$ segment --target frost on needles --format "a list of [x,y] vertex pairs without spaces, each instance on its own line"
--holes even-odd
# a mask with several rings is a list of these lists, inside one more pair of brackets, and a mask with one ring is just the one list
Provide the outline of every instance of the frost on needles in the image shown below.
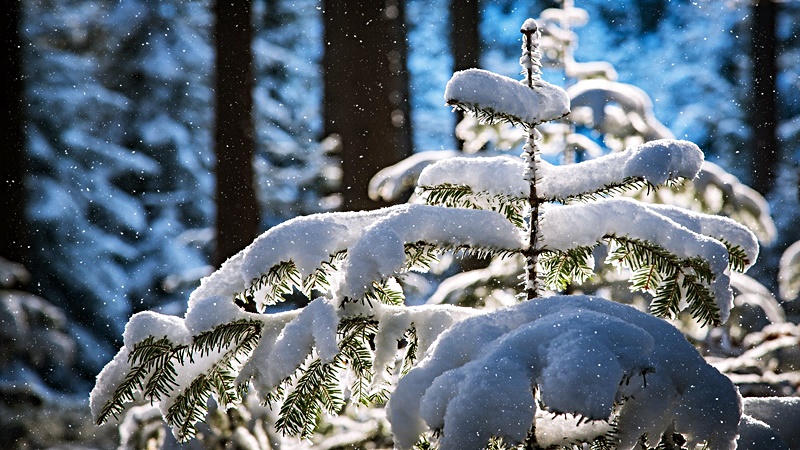
[[[268,231],[203,281],[191,296],[183,319],[146,311],[133,316],[126,327],[123,347],[99,375],[90,399],[92,412],[98,424],[119,420],[131,405],[155,403],[179,440],[194,438],[211,398],[224,409],[253,394],[279,411],[275,429],[290,436],[311,437],[322,413],[336,414],[348,402],[374,405],[386,402],[397,447],[437,445],[445,450],[523,445],[530,449],[586,443],[594,448],[654,447],[680,433],[689,444],[705,442],[714,448],[734,449],[742,403],[733,384],[708,365],[673,326],[659,318],[594,296],[542,296],[546,288],[557,292],[594,275],[593,248],[608,245],[608,263],[631,269],[631,288],[652,294],[651,313],[670,318],[685,308],[703,325],[717,325],[726,319],[731,305],[728,273],[745,270],[758,256],[754,234],[731,220],[613,196],[632,188],[668,184],[695,177],[703,161],[702,151],[687,141],[661,140],[578,164],[556,167],[541,160],[536,125],[568,115],[570,105],[564,90],[541,79],[537,24],[530,19],[522,26],[522,82],[477,69],[456,73],[447,88],[446,103],[473,113],[480,119],[518,124],[527,132],[522,158],[451,158],[431,165],[419,176],[418,199],[427,204],[402,205],[369,212],[326,213],[292,219]],[[444,251],[491,257],[522,256],[526,277],[519,291],[520,304],[492,312],[445,305],[404,306],[403,277],[410,271],[425,271]],[[293,292],[303,292],[310,300],[304,308],[270,314],[265,310]]]

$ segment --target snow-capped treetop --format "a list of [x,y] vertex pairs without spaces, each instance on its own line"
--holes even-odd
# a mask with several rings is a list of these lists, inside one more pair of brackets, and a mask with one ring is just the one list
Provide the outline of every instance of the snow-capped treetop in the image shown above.
[[553,418],[537,414],[537,397],[548,412],[572,414],[588,420],[611,420],[614,402],[623,404],[615,414],[618,449],[634,449],[643,433],[651,439],[661,435],[674,422],[675,430],[687,436],[690,448],[704,440],[714,449],[734,449],[741,408],[739,395],[731,381],[710,366],[671,324],[627,306],[593,297],[572,296],[547,298],[521,304],[464,320],[444,333],[421,362],[400,380],[387,408],[397,447],[410,449],[427,428],[442,430],[441,448],[483,449],[490,436],[505,437],[507,444],[523,443],[532,423],[537,435],[537,444],[543,447],[576,443],[568,437],[539,435]]
[[538,25],[534,18],[527,18],[523,23],[520,30],[523,34],[532,33],[539,31]]
[[559,118],[569,113],[569,99],[563,89],[552,84],[542,81],[542,85],[533,90],[523,83],[510,78],[481,69],[469,69],[455,73],[447,84],[445,91],[445,101],[450,105],[458,105],[468,109],[481,111],[484,117],[490,121],[493,116],[521,123],[541,123]]

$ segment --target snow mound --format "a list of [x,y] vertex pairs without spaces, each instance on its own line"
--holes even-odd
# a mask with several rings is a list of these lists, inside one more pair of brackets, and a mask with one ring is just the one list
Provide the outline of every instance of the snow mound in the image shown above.
[[[732,383],[704,360],[676,328],[664,321],[624,305],[589,296],[559,296],[524,303],[464,320],[440,336],[422,361],[400,381],[388,404],[388,414],[398,448],[411,448],[420,434],[429,429],[442,429],[440,448],[483,449],[491,436],[503,437],[510,444],[522,443],[530,428],[559,429],[577,434],[576,442],[605,434],[608,429],[595,423],[571,429],[563,419],[565,413],[593,421],[618,419],[617,448],[630,449],[636,447],[642,433],[656,439],[674,423],[676,431],[687,436],[690,446],[705,441],[714,449],[734,449],[741,412],[740,396]],[[540,446],[546,447],[571,436],[541,436]],[[545,408],[546,414],[537,408],[537,396]]]

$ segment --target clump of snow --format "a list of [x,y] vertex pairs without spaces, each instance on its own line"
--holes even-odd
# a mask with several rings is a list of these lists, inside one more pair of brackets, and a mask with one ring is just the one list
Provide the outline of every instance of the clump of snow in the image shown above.
[[[744,184],[735,176],[727,172],[716,164],[706,161],[696,179],[692,182],[696,190],[703,195],[703,200],[709,204],[722,203],[718,207],[719,213],[731,216],[754,231],[763,242],[771,242],[777,233],[775,224],[770,215],[770,208],[765,198],[752,188]],[[708,197],[716,194],[721,197],[720,201],[715,201]]]
[[521,27],[521,32],[524,33],[531,33],[539,31],[538,25],[535,19],[531,18],[527,18],[523,23]]
[[790,450],[780,435],[767,424],[748,415],[743,415],[739,425],[739,431],[740,435],[737,441],[737,450]]
[[231,297],[245,290],[247,286],[241,274],[243,259],[243,252],[239,252],[224,262],[220,268],[201,280],[200,286],[190,295],[189,306],[191,309],[192,304],[205,298],[213,296]]
[[[700,170],[704,157],[702,152],[694,143],[683,140],[661,139],[642,144],[634,149],[625,163],[626,172],[638,174],[653,184],[662,184],[670,179],[679,177],[694,178]],[[666,166],[670,170],[664,170]]]
[[405,265],[405,244],[423,242],[440,246],[469,246],[475,248],[515,251],[524,248],[523,234],[502,215],[493,211],[457,208],[445,208],[427,205],[401,205],[385,213],[383,218],[361,231],[360,239],[350,247],[347,258],[342,267],[342,279],[334,295],[340,298],[360,298],[372,288],[372,283],[402,271]]
[[257,278],[275,264],[285,261],[293,261],[302,278],[310,275],[333,254],[346,249],[358,238],[362,230],[378,219],[390,212],[392,207],[368,212],[346,212],[324,213],[298,217],[272,228],[260,236],[243,251],[242,276],[247,281]]
[[192,336],[185,324],[183,319],[175,316],[166,315],[150,311],[143,311],[132,316],[126,325],[123,337],[124,345],[133,352],[134,346],[150,336],[152,336],[158,339],[165,337],[171,342],[176,345],[189,345],[192,341]]
[[724,240],[735,246],[739,246],[744,252],[749,262],[745,269],[753,265],[757,260],[759,253],[759,245],[756,236],[748,229],[730,218],[700,213],[695,212],[669,205],[653,204],[647,204],[648,208],[697,233],[720,240]]
[[349,212],[323,213],[300,217],[287,221],[265,232],[246,248],[226,261],[221,268],[202,280],[200,287],[193,292],[189,301],[190,310],[198,303],[207,298],[217,296],[231,298],[247,289],[253,280],[268,272],[270,268],[282,262],[293,262],[302,277],[310,276],[324,262],[328,261],[331,255],[345,249],[358,237],[361,230],[391,209],[391,208],[367,212]]
[[[590,194],[610,185],[619,183],[628,178],[642,178],[655,185],[662,184],[671,179],[682,178],[693,179],[698,173],[703,163],[703,153],[694,143],[680,140],[660,140],[647,143],[621,152],[613,153],[575,164],[555,166],[545,161],[537,160],[537,191],[543,199],[564,199],[584,194]],[[522,176],[527,164],[519,159],[504,156],[472,158],[458,157],[438,161],[425,168],[419,176],[418,186],[434,186],[443,184],[466,185],[477,191],[514,197],[527,197],[530,189]]]
[[[271,370],[272,362],[271,357],[281,359],[282,355],[271,353],[285,326],[299,315],[303,310],[297,309],[289,311],[262,316],[263,325],[259,342],[249,359],[244,364],[237,378],[237,384],[251,380],[255,389],[262,394],[268,393],[275,387],[275,383],[282,380],[273,380],[265,375]],[[295,351],[289,347],[290,355],[294,355]]]
[[220,325],[243,319],[260,320],[263,316],[259,314],[251,313],[245,311],[233,302],[230,297],[214,296],[199,299],[190,304],[184,319],[186,327],[192,335],[198,335],[201,333],[212,330]]
[[487,193],[491,195],[503,195],[511,197],[527,197],[530,189],[529,184],[524,180],[523,175],[525,164],[517,158],[513,158],[506,156],[498,156],[494,157],[455,157],[442,160],[428,166],[421,172],[417,185],[425,187],[447,184],[469,186],[474,191]]
[[703,152],[694,144],[688,141],[664,139],[650,142],[619,152],[613,153],[575,164],[555,166],[544,161],[538,162],[537,174],[540,178],[537,188],[544,199],[564,199],[579,195],[592,193],[612,184],[618,184],[628,178],[641,178],[654,185],[663,184],[669,180],[680,178],[693,179],[698,173],[703,163]]
[[268,357],[270,362],[263,376],[265,386],[276,386],[280,381],[289,376],[299,367],[315,347],[323,363],[331,362],[339,351],[336,339],[338,323],[338,317],[336,307],[330,299],[318,298],[302,309],[298,316],[284,327],[274,344]]
[[447,84],[445,91],[445,99],[448,104],[458,104],[471,108],[475,108],[508,116],[519,122],[530,124],[536,124],[560,118],[569,113],[569,99],[565,91],[559,87],[543,81],[539,87],[531,88],[516,80],[481,69],[469,69],[455,73]]
[[534,420],[536,424],[535,435],[537,444],[542,448],[549,448],[555,446],[563,447],[570,445],[576,445],[590,441],[598,436],[605,435],[613,432],[613,427],[606,420],[586,421],[579,422],[580,417],[570,414],[557,414],[537,409]]
[[[630,199],[621,198],[601,200],[590,204],[579,204],[563,206],[551,206],[544,211],[540,224],[542,247],[562,251],[582,246],[593,246],[607,236],[627,237],[653,243],[662,247],[671,253],[683,259],[697,257],[707,262],[714,276],[711,286],[723,322],[727,320],[733,301],[733,296],[729,286],[729,277],[726,272],[728,265],[728,251],[723,243],[702,234],[703,229],[690,229],[686,227],[694,225],[685,220],[683,224],[678,224],[669,217],[660,213],[661,209],[652,207]],[[623,216],[627,220],[618,220]]]
[[[611,419],[613,403],[624,401],[619,409],[619,448],[634,448],[643,432],[657,439],[674,420],[676,431],[687,435],[690,445],[707,440],[711,448],[734,449],[741,409],[738,393],[729,380],[710,366],[671,324],[627,306],[589,296],[558,296],[524,303],[464,320],[441,335],[422,361],[400,381],[387,407],[397,447],[411,449],[420,434],[428,429],[442,429],[441,448],[482,449],[491,436],[502,436],[511,444],[522,442],[531,426],[542,414],[537,412],[534,388],[547,411],[572,414],[589,419]],[[597,426],[598,433],[604,434],[604,427]],[[653,407],[653,399],[664,399]]]

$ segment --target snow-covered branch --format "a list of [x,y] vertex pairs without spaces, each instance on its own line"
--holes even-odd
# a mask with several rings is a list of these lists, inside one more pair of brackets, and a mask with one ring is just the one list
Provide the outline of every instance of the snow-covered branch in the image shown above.
[[[624,189],[625,184],[638,179],[650,185],[661,185],[671,180],[695,178],[703,163],[703,154],[694,143],[678,140],[659,140],[640,145],[622,152],[614,153],[576,164],[555,166],[544,161],[539,161],[537,191],[542,200],[564,200],[606,192],[614,186]],[[491,195],[504,195],[509,197],[526,198],[529,193],[529,185],[522,177],[526,164],[518,159],[502,156],[497,157],[475,158],[458,157],[440,160],[426,167],[420,175],[418,185],[428,189],[444,184],[469,186],[476,192],[485,192]]]
[[360,298],[367,292],[374,281],[383,279],[392,274],[399,273],[406,265],[405,245],[421,242],[445,248],[463,247],[498,251],[510,253],[519,251],[525,247],[524,239],[520,231],[499,214],[491,211],[457,208],[444,208],[426,205],[404,205],[386,213],[384,218],[364,230],[360,240],[351,247],[343,267],[343,282],[337,294],[339,298]]
[[469,69],[455,73],[447,84],[445,92],[445,99],[448,104],[479,112],[481,117],[493,122],[492,117],[522,124],[541,123],[559,118],[569,113],[569,99],[563,89],[544,81],[533,90],[523,83],[482,69]]

